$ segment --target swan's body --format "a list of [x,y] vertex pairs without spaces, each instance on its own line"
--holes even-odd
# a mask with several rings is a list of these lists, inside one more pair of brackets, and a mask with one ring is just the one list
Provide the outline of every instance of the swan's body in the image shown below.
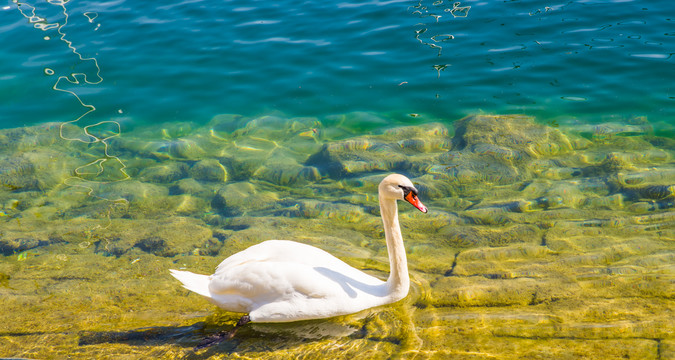
[[398,301],[408,295],[409,283],[406,256],[402,241],[398,219],[396,200],[405,199],[425,213],[426,209],[417,198],[417,191],[409,180],[402,175],[392,174],[384,179],[379,186],[380,204],[389,254],[391,272],[388,280],[384,282],[352,267],[323,250],[308,245],[286,240],[268,240],[226,258],[211,276],[200,275],[185,271],[171,270],[171,274],[183,283],[184,287],[206,297],[212,302],[225,310],[248,314],[250,321],[259,322],[284,322],[324,318],[354,313],[368,308]]
[[[206,297],[219,307],[233,312],[248,313],[252,321],[263,322],[279,322],[323,318],[346,314],[395,301],[406,295],[405,293],[392,296],[387,292],[386,283],[374,277],[353,268],[325,251],[308,245],[286,240],[269,240],[251,247],[228,258],[219,265],[214,275],[210,276],[192,274],[173,270],[171,274],[185,283],[185,287]],[[184,274],[197,281],[185,282],[183,277]]]

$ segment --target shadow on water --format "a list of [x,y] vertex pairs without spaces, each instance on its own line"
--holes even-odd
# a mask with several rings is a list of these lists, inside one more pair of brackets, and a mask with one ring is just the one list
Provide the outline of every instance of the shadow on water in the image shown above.
[[336,322],[317,320],[291,323],[267,324],[250,323],[239,329],[233,338],[204,349],[194,350],[206,338],[219,332],[232,330],[234,323],[226,325],[216,324],[208,320],[184,326],[148,327],[125,331],[104,331],[100,332],[90,331],[80,332],[78,346],[106,344],[123,344],[131,346],[162,346],[167,345],[178,346],[192,350],[182,357],[186,359],[197,358],[206,358],[216,354],[231,353],[237,351],[273,351],[287,349],[302,344],[334,337],[354,336],[359,337],[359,328],[341,324]]
[[149,327],[125,331],[103,331],[101,332],[87,331],[80,333],[78,345],[81,346],[111,343],[125,344],[135,346],[148,346],[170,344],[186,347],[190,347],[194,346],[198,343],[200,336],[205,336],[204,331],[204,323],[200,322],[193,325],[177,327],[173,326],[161,327]]

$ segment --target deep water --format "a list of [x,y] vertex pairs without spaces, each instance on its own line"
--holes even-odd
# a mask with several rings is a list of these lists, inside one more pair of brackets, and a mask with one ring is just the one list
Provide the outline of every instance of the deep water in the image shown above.
[[[675,123],[673,109],[673,8],[668,1],[572,1],[556,4],[531,1],[478,2],[412,1],[322,2],[262,1],[98,2],[94,1],[9,2],[0,7],[0,182],[0,358],[322,358],[511,359],[662,359],[675,358]],[[389,268],[377,198],[377,183],[392,171],[411,178],[430,213],[423,214],[404,203],[398,205],[412,282],[410,294],[398,303],[338,318],[286,324],[248,324],[231,340],[201,351],[192,350],[205,337],[232,327],[240,315],[218,310],[204,299],[183,289],[167,270],[181,268],[209,275],[225,257],[268,239],[291,239],[323,248],[357,268],[384,279]]]
[[[0,60],[4,70],[0,80],[1,103],[0,127],[13,127],[50,121],[68,121],[82,114],[82,107],[71,95],[51,90],[60,76],[80,84],[61,81],[58,87],[75,93],[98,110],[83,119],[87,122],[115,119],[129,126],[169,121],[207,121],[220,112],[253,115],[279,110],[289,116],[320,116],[358,111],[383,112],[402,120],[411,112],[451,121],[481,110],[493,113],[525,113],[545,121],[570,117],[593,123],[646,116],[655,123],[672,121],[675,95],[672,54],[675,48],[672,6],[669,1],[572,1],[546,4],[536,1],[455,2],[449,1],[397,1],[341,2],[250,1],[245,4],[234,1],[209,2],[199,1],[156,3],[69,1],[60,6],[56,2],[10,2],[0,10]],[[33,13],[42,19],[27,20]]]

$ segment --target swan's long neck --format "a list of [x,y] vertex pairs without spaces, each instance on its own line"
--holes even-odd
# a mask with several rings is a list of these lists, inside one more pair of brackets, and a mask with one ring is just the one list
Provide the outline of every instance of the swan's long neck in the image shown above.
[[384,228],[390,263],[390,273],[387,284],[389,295],[394,301],[401,299],[407,295],[410,285],[407,263],[406,253],[403,242],[398,217],[397,204],[395,199],[387,199],[380,198],[380,207]]

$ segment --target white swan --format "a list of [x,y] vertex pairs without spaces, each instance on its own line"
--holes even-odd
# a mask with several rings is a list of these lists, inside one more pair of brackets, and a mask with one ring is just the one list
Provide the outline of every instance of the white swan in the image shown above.
[[225,259],[211,276],[199,275],[186,271],[170,270],[172,275],[183,283],[183,287],[206,297],[214,304],[228,311],[246,313],[239,322],[238,327],[248,322],[285,322],[332,317],[354,313],[365,309],[398,301],[407,295],[409,288],[409,279],[406,256],[398,220],[396,200],[406,200],[426,214],[427,209],[417,198],[418,191],[409,179],[399,174],[391,174],[382,180],[379,186],[379,201],[389,255],[390,273],[388,280],[384,282],[352,267],[321,249],[292,241],[280,240],[270,240],[250,247]]

